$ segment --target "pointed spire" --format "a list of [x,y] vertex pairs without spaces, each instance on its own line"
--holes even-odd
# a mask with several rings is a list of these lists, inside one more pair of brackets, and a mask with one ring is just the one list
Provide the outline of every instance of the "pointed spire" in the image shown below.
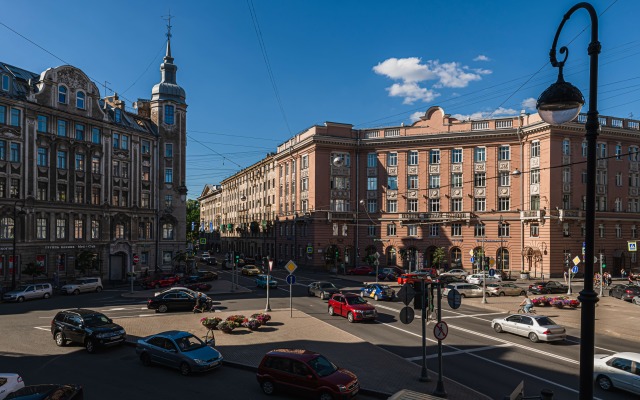
[[152,90],[152,100],[171,100],[180,103],[185,103],[185,99],[186,97],[184,89],[177,84],[176,79],[176,75],[178,67],[173,63],[174,60],[171,54],[171,22],[173,17],[171,14],[161,17],[167,21],[167,32],[166,34],[167,40],[166,54],[160,67],[161,73],[161,82],[155,85]]
[[171,27],[172,29],[171,20],[172,16],[169,10],[169,14],[167,16],[163,17],[167,22],[167,34],[166,32],[167,41],[166,54],[164,58],[165,62],[172,62],[173,60],[172,56],[171,55],[171,44],[170,42],[172,34],[171,33]]

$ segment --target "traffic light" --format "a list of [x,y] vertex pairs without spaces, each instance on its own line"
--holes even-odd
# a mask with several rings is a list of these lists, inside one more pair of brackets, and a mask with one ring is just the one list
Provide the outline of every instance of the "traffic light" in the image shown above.
[[237,253],[235,256],[235,263],[238,264],[239,264],[240,257]]
[[339,257],[339,250],[336,249],[335,252],[335,258],[338,259]]
[[489,264],[489,257],[484,257],[483,264],[485,270],[488,270]]

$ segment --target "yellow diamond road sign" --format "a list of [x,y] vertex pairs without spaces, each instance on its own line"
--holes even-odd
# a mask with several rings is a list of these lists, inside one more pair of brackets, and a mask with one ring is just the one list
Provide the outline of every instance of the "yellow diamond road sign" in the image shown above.
[[574,264],[574,265],[578,265],[581,261],[579,257],[577,256],[572,260]]
[[285,266],[284,268],[290,273],[288,274],[293,274],[293,273],[297,268],[297,266],[291,259]]

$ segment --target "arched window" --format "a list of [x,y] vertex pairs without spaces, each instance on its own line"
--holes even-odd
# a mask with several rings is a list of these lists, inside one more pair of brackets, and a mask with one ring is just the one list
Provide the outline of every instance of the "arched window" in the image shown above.
[[13,218],[7,217],[3,217],[0,221],[0,239],[13,239],[14,235],[14,222]]
[[78,91],[76,97],[76,107],[79,109],[85,109],[85,93],[81,91]]
[[125,239],[125,228],[124,224],[120,223],[115,225],[115,239]]
[[460,248],[456,247],[455,247],[451,249],[450,253],[450,257],[451,267],[454,268],[462,268],[462,253]]
[[503,247],[502,247],[500,248],[499,248],[496,255],[497,265],[498,269],[505,270],[509,270],[510,268],[510,259],[509,250]]
[[397,253],[395,248],[391,247],[387,250],[387,265],[392,266],[398,265],[397,264]]
[[174,106],[172,105],[165,105],[165,109],[164,120],[165,124],[169,125],[173,125],[174,123]]
[[174,225],[171,223],[164,223],[162,226],[162,238],[166,240],[173,240],[174,236]]
[[58,102],[62,104],[67,104],[67,88],[64,86],[59,86],[58,89]]

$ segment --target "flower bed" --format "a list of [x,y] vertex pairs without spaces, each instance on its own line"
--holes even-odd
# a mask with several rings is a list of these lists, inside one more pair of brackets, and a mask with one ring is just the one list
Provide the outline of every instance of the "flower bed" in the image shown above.
[[218,317],[205,317],[200,320],[201,324],[210,330],[215,329],[217,329],[218,324],[222,321],[222,319]]
[[269,314],[263,313],[256,313],[251,315],[251,318],[255,319],[259,321],[261,325],[266,325],[268,321],[272,320],[271,319],[271,317]]
[[261,326],[261,322],[258,319],[254,318],[248,318],[250,319],[246,319],[242,322],[242,326],[251,330],[256,330]]
[[552,299],[549,297],[545,296],[541,296],[532,299],[532,304],[533,302],[534,306],[540,307],[544,307],[549,306]]
[[224,333],[232,333],[232,332],[236,327],[236,326],[235,322],[229,321],[222,321],[217,325],[217,329],[223,332]]
[[577,308],[580,304],[579,300],[571,299],[567,296],[557,296],[559,297],[555,297],[550,300],[550,305],[551,305],[558,308],[570,307],[571,308]]
[[244,321],[245,321],[246,317],[243,315],[232,315],[226,318],[226,322],[227,322],[234,324],[236,328],[237,327],[241,326]]

